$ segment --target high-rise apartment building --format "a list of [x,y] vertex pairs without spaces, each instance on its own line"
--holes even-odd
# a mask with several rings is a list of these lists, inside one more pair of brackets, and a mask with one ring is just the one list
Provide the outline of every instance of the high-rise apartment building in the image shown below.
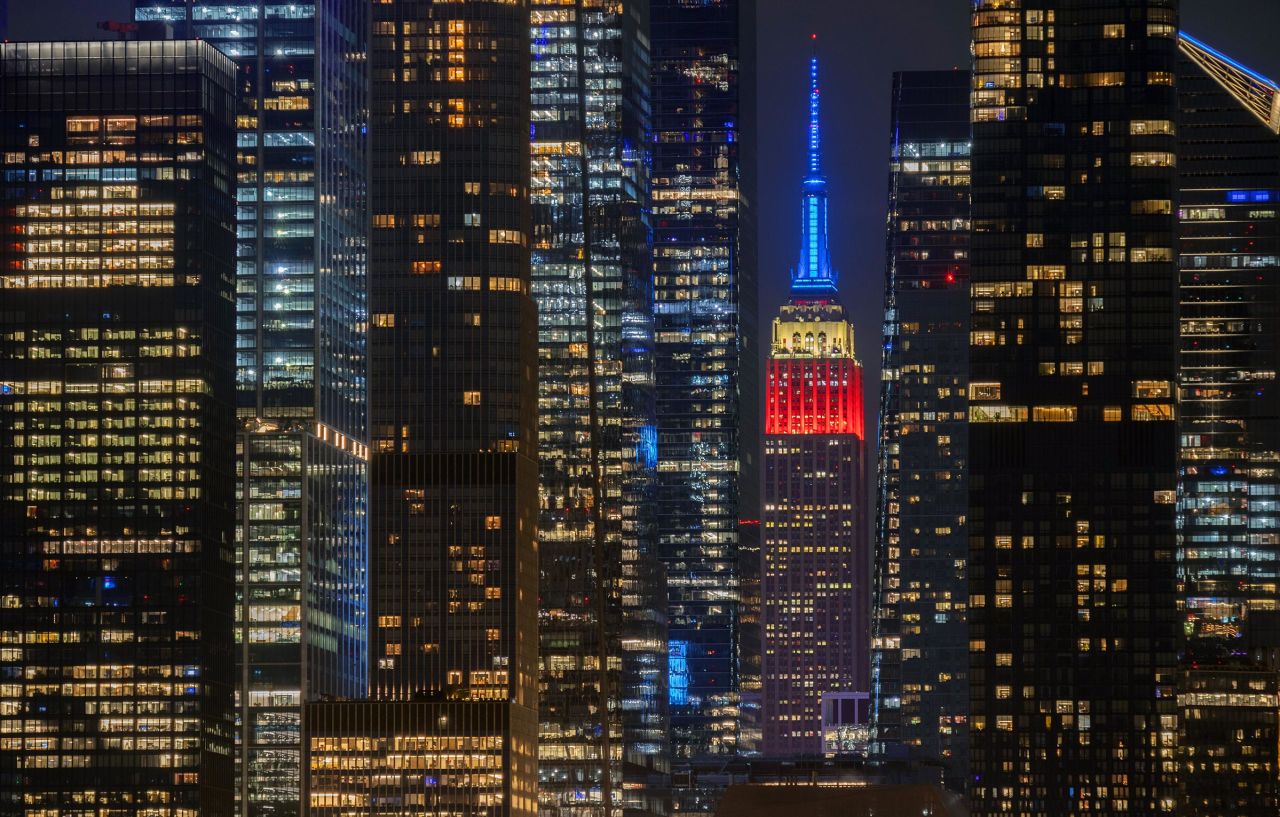
[[649,221],[649,7],[643,0],[615,3],[596,0],[567,5],[555,0],[533,0],[531,7],[533,293],[539,309],[540,629],[540,812],[546,817],[621,814],[623,808],[648,810],[649,782],[665,769],[665,593],[654,551],[656,440],[653,387],[652,236]]
[[405,809],[532,817],[537,808],[538,482],[536,403],[536,311],[530,292],[530,8],[524,1],[402,1],[373,4],[371,49],[372,221],[370,252],[370,700],[320,702],[308,707],[309,799],[313,814],[335,814],[355,803],[373,814],[402,814]]
[[283,4],[258,0],[135,0],[135,20],[169,23],[178,37],[206,39],[237,63],[236,237],[237,471],[237,795],[243,817],[291,817],[300,813],[302,705],[309,697],[363,695],[367,681],[366,618],[367,478],[365,307],[367,232],[367,1]]
[[122,817],[229,817],[233,813],[232,770],[234,439],[233,253],[234,65],[203,42],[0,44],[0,191],[0,531],[0,812],[15,815],[118,815]]
[[764,504],[762,521],[763,753],[770,757],[820,755],[824,750],[823,702],[839,693],[866,692],[869,683],[870,607],[862,367],[855,355],[854,332],[840,303],[829,249],[827,181],[821,169],[820,97],[817,57],[810,64],[807,170],[803,184],[800,259],[791,276],[791,298],[774,321],[767,369],[764,440]]
[[1280,769],[1277,745],[1280,710],[1276,588],[1280,578],[1280,421],[1274,382],[1280,356],[1276,338],[1280,291],[1280,95],[1275,83],[1185,33],[1180,37],[1178,152],[1180,182],[1181,350],[1180,372],[1179,565],[1186,636],[1179,690],[1179,806],[1190,815],[1265,815],[1280,810]]
[[969,299],[968,285],[970,146],[968,71],[920,71],[894,74],[892,97],[887,259],[878,464],[872,700],[874,726],[872,753],[879,757],[911,757],[945,764],[947,787],[963,792],[968,774],[968,582],[967,403]]
[[[758,419],[755,336],[756,284],[753,202],[754,3],[741,0],[711,0],[694,4],[676,0],[651,0],[655,354],[658,467],[658,552],[666,568],[668,588],[671,749],[675,762],[699,756],[734,753],[737,749],[744,666],[759,666],[749,644],[741,660],[740,562],[748,565],[748,580],[755,580],[758,541],[741,542],[739,521],[759,520]],[[758,537],[758,526],[742,525],[747,534]],[[683,811],[704,809],[686,802]],[[758,686],[758,674],[745,680]]]
[[969,452],[971,810],[976,815],[1148,815],[1173,809],[1178,624],[1175,555],[1177,316],[1177,0],[978,0],[973,11],[972,190]]

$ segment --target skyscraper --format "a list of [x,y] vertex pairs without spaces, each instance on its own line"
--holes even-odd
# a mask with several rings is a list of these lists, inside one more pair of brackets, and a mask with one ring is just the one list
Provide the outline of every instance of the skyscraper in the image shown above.
[[970,175],[969,73],[965,71],[915,71],[894,74],[892,97],[888,238],[880,417],[872,701],[874,722],[872,753],[881,757],[913,757],[945,763],[947,786],[963,792],[968,768],[967,515],[967,447],[969,179]]
[[528,3],[497,0],[465,2],[406,0],[373,5],[371,106],[373,217],[370,288],[370,602],[371,700],[321,702],[307,708],[311,814],[335,814],[354,802],[380,814],[410,808],[531,817],[537,808],[537,608],[538,602],[536,410],[536,311],[530,292],[530,48]]
[[667,604],[654,549],[656,442],[653,388],[652,238],[648,215],[649,139],[649,3],[591,1],[568,6],[555,0],[534,0],[532,7],[532,111],[533,293],[539,306],[540,614],[540,809],[543,815],[620,814],[622,808],[647,809],[644,781],[664,768],[666,743],[663,621]]
[[233,500],[233,239],[234,65],[203,42],[0,44],[0,151],[4,159],[0,219],[0,445],[0,643],[0,810],[7,814],[87,814],[231,817],[232,799]]
[[840,305],[828,242],[827,181],[821,170],[820,97],[817,57],[812,58],[810,72],[807,170],[803,185],[800,259],[791,276],[791,298],[774,321],[766,384],[762,550],[763,674],[763,752],[768,756],[817,755],[823,751],[823,703],[836,693],[866,692],[869,682],[869,584],[862,368],[855,355],[854,332]]
[[1181,311],[1179,522],[1179,564],[1186,636],[1179,692],[1180,714],[1179,769],[1180,807],[1190,814],[1273,815],[1280,806],[1278,671],[1280,667],[1280,624],[1275,599],[1280,573],[1280,520],[1275,497],[1280,490],[1280,428],[1274,379],[1280,356],[1276,341],[1280,262],[1280,92],[1275,83],[1185,33],[1180,38],[1179,93],[1181,116],[1179,124]]
[[[758,519],[758,414],[754,349],[756,296],[752,161],[754,72],[754,3],[737,0],[710,0],[695,4],[674,0],[651,0],[652,58],[654,271],[658,476],[658,550],[667,570],[672,758],[678,760],[736,751],[741,691],[739,559],[749,563],[756,555],[740,554],[739,521]],[[684,811],[704,808],[686,801]]]
[[1178,342],[1176,254],[1177,1],[1141,0],[1120,4],[1095,0],[978,0],[973,15],[971,309],[969,386],[971,806],[975,815],[1154,814],[1173,809],[1177,628],[1174,513],[1177,447],[1174,400]]
[[239,104],[236,162],[236,317],[238,450],[237,641],[237,795],[243,817],[290,817],[300,812],[302,701],[323,695],[363,695],[367,681],[366,634],[367,463],[365,325],[367,214],[367,1],[290,4],[252,0],[135,0],[135,20],[169,22],[178,36],[206,39],[236,61]]

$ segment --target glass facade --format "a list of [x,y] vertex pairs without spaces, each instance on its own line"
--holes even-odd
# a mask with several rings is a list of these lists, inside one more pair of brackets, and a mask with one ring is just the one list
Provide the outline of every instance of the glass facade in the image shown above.
[[205,43],[0,43],[0,200],[0,533],[0,813],[71,817],[231,817],[232,795],[233,404],[233,237],[234,65]]
[[[530,292],[530,52],[528,3],[503,0],[457,2],[406,0],[373,5],[371,51],[371,181],[374,191],[370,289],[370,660],[372,701],[341,704],[383,714],[369,739],[392,732],[416,738],[424,728],[423,703],[456,708],[438,728],[458,729],[470,749],[519,753],[522,760],[497,769],[507,795],[493,798],[478,791],[498,785],[491,773],[440,777],[432,802],[458,802],[457,814],[532,815],[536,808],[538,543],[538,463],[536,453],[536,308]],[[392,750],[368,772],[393,776],[412,761]],[[312,760],[312,803],[326,772]],[[374,813],[401,813],[391,799],[373,801]],[[426,752],[431,742],[406,744]]]
[[[743,683],[758,687],[758,658],[748,640],[746,655],[741,657],[740,577],[745,563],[750,580],[758,580],[758,526],[741,526],[752,539],[740,541],[740,520],[759,520],[759,409],[755,393],[757,352],[754,346],[756,298],[752,162],[754,71],[754,3],[713,0],[693,4],[678,0],[655,0],[651,3],[653,146],[652,201],[654,229],[655,351],[658,465],[658,552],[666,568],[668,587],[671,749],[674,760],[737,752]],[[702,813],[712,802],[693,792],[680,809]]]
[[534,710],[491,703],[417,703],[366,701],[314,702],[307,704],[309,789],[307,805],[309,817],[348,817],[355,815],[402,817],[427,814],[454,817],[482,815],[535,816],[537,807],[535,744],[519,737],[536,735]]
[[367,681],[366,641],[367,457],[365,373],[366,179],[367,68],[365,56],[368,4],[362,0],[329,0],[290,4],[260,0],[135,0],[135,21],[170,23],[177,36],[205,39],[237,62],[236,245],[237,454],[237,663],[237,796],[244,816],[289,817],[300,813],[302,702],[320,695],[362,695]]
[[824,707],[831,716],[836,694],[866,693],[869,682],[869,584],[862,368],[855,355],[854,332],[839,302],[829,248],[827,179],[822,175],[818,62],[815,56],[810,66],[807,172],[803,184],[800,259],[791,276],[791,298],[774,321],[766,377],[761,595],[763,632],[763,753],[769,757],[820,755],[825,749]]
[[1091,0],[977,0],[973,11],[971,297],[969,411],[970,806],[974,815],[1157,814],[1174,809],[1177,641],[1175,500],[1177,464],[1174,381],[1177,375],[1177,155],[1177,0],[1137,0],[1121,4]]
[[1276,724],[1280,711],[1277,695],[1280,553],[1280,425],[1274,381],[1280,355],[1276,332],[1280,303],[1280,138],[1275,117],[1277,85],[1185,34],[1180,41],[1178,149],[1180,183],[1181,349],[1180,373],[1179,560],[1185,641],[1179,693],[1181,739],[1179,743],[1180,805],[1189,814],[1273,815],[1280,806]]
[[533,1],[531,13],[533,293],[539,307],[540,611],[540,810],[543,815],[601,814],[648,808],[650,777],[659,779],[665,764],[666,735],[662,681],[664,599],[654,554],[655,423],[653,389],[651,234],[648,216],[649,98],[648,3]]
[[872,692],[874,727],[873,755],[883,758],[915,758],[945,764],[947,787],[964,792],[968,768],[967,494],[970,143],[968,71],[924,71],[895,73],[892,100],[887,269],[880,405]]

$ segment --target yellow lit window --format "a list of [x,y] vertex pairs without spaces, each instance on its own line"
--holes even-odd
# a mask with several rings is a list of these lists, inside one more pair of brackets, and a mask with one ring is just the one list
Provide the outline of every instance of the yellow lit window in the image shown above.
[[1165,421],[1172,420],[1174,416],[1172,404],[1137,404],[1131,407],[1131,418],[1135,421]]
[[1130,135],[1143,135],[1152,134],[1171,135],[1175,133],[1174,123],[1169,120],[1130,120]]
[[1066,271],[1065,265],[1028,265],[1026,269],[1026,276],[1028,280],[1058,280],[1065,279]]
[[969,399],[977,401],[992,401],[1001,399],[1001,383],[979,383],[971,383],[969,387]]
[[1073,406],[1034,406],[1032,414],[1033,422],[1075,422],[1077,418],[1077,409]]
[[1170,152],[1158,152],[1144,151],[1130,153],[1130,162],[1131,166],[1140,167],[1173,167],[1176,163],[1176,158],[1174,154]]
[[1133,387],[1133,396],[1137,398],[1170,398],[1172,389],[1170,381],[1139,380],[1134,382]]
[[481,404],[481,392],[475,390],[463,391],[463,401],[464,405],[477,406]]
[[494,229],[489,231],[489,242],[495,244],[510,244],[523,245],[524,241],[524,236],[519,230]]

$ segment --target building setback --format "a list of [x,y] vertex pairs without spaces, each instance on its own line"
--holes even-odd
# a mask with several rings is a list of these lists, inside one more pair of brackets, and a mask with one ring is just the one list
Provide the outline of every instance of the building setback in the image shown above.
[[1277,745],[1280,716],[1280,624],[1275,599],[1280,573],[1280,422],[1274,381],[1280,355],[1276,337],[1280,310],[1280,146],[1277,85],[1185,33],[1180,38],[1178,152],[1180,181],[1181,351],[1180,373],[1179,566],[1187,638],[1179,687],[1179,807],[1186,813],[1209,815],[1269,815],[1280,809]]
[[369,8],[366,1],[288,4],[258,0],[134,0],[135,20],[144,24],[167,23],[178,37],[205,39],[236,61],[238,99],[236,168],[237,542],[237,804],[241,817],[296,817],[302,798],[302,705],[307,698],[364,695],[367,682],[367,528],[366,259],[368,230],[367,189],[367,32]]
[[4,164],[0,216],[0,485],[0,643],[0,812],[9,813],[230,817],[233,812],[232,737],[234,469],[233,217],[234,65],[203,42],[0,44],[0,150]]
[[818,62],[813,57],[810,72],[807,171],[803,185],[800,261],[791,275],[791,298],[774,321],[767,369],[764,438],[764,506],[762,538],[763,706],[763,753],[768,757],[818,755],[824,751],[823,702],[833,703],[837,693],[867,692],[869,680],[869,584],[862,367],[855,355],[854,332],[839,302],[828,242],[827,182],[821,171]]
[[[658,552],[666,568],[668,585],[671,752],[676,766],[690,758],[737,752],[744,665],[754,673],[750,640],[741,659],[740,564],[747,564],[751,579],[757,557],[754,538],[740,554],[739,520],[758,520],[758,406],[753,392],[757,352],[754,347],[756,296],[752,163],[754,71],[754,4],[737,0],[710,0],[695,5],[679,0],[651,0],[655,355],[658,454]],[[680,810],[702,813],[711,805],[692,793]],[[756,526],[742,526],[754,537]]]
[[947,787],[964,792],[968,762],[967,513],[967,400],[969,299],[968,274],[970,150],[969,71],[922,71],[895,73],[892,100],[887,267],[880,414],[872,705],[874,719],[873,754],[879,757],[909,757],[945,764]]
[[540,812],[546,817],[654,810],[666,764],[665,590],[655,552],[656,433],[653,388],[652,234],[649,222],[649,7],[643,0],[565,4],[555,0],[535,0],[531,3],[533,292],[539,307],[539,361],[540,559]]
[[1173,809],[1175,793],[1177,623],[1174,508],[1177,464],[1174,387],[1178,346],[1176,252],[1177,1],[1145,0],[1120,4],[1095,0],[978,0],[973,11],[973,131],[969,447],[971,809],[975,815],[1148,815]]
[[358,805],[370,814],[401,814],[403,809],[446,808],[452,812],[531,817],[537,809],[537,607],[538,603],[536,409],[536,311],[530,292],[529,6],[523,2],[404,2],[373,5],[371,59],[372,237],[370,247],[370,683],[372,700],[320,702],[308,707],[309,814],[324,817]]

